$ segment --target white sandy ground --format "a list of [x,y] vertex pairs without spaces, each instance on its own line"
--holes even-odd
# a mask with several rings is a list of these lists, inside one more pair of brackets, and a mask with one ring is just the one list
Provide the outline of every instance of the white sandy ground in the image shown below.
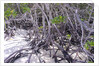
[[[27,39],[24,37],[29,37],[27,35],[28,31],[22,29],[18,29],[15,33],[15,36],[14,36],[10,38],[5,38],[4,45],[4,59],[8,57],[8,56],[14,52],[23,48],[29,48],[29,46],[27,44],[30,42],[25,40]],[[46,63],[55,63],[53,58],[48,55],[51,53],[48,53],[50,52],[42,49],[40,49],[41,54],[35,55],[37,54],[32,54],[32,56],[30,60],[31,63],[39,63],[39,57],[41,61],[45,60]],[[80,61],[83,60],[83,61],[87,59],[87,55],[86,54],[82,52],[78,52],[71,55],[73,56],[71,57],[75,58],[76,54],[78,53],[79,57],[77,55],[76,59]],[[28,56],[20,58],[15,61],[15,63],[23,63],[27,62],[29,55]],[[58,56],[62,56],[62,54],[59,50],[57,54]],[[67,61],[66,60],[62,60],[61,63],[67,63]],[[78,48],[73,46],[73,49],[77,49]],[[68,53],[71,54],[72,50],[71,52]],[[28,51],[31,52],[31,51],[32,50]],[[59,57],[58,59],[60,59]]]

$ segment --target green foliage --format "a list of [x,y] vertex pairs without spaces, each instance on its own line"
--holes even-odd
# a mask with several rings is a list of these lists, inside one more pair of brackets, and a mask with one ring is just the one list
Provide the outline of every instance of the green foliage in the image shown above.
[[92,38],[94,38],[94,35],[91,35],[93,36],[89,36]]
[[[18,12],[16,11],[15,10],[15,3],[11,4],[13,3],[9,3],[7,4],[5,4],[4,8],[5,6],[4,16],[7,21],[8,19],[11,15],[15,18],[17,16]],[[28,3],[20,3],[20,8],[23,14],[24,13],[27,11],[29,12],[30,10],[29,6],[28,8]],[[8,6],[9,5],[9,8]],[[13,6],[12,7],[12,5],[13,5]]]
[[27,12],[25,11],[30,12],[30,8],[28,7],[28,3],[21,3],[20,6],[23,13]]
[[87,62],[89,63],[93,63],[95,62],[89,61]]
[[17,16],[17,12],[13,9],[12,11],[11,9],[12,16],[15,18]]
[[81,19],[81,21],[84,21],[84,19]]
[[23,12],[24,14],[27,10],[29,13],[30,9],[29,7],[23,7],[22,10],[23,8]]
[[94,16],[94,12],[93,11],[92,16]]
[[90,47],[94,46],[94,42],[93,41],[89,41],[89,40],[85,43],[84,47],[88,50]]
[[20,5],[24,6],[28,6],[28,3],[20,3]]
[[43,27],[44,26],[40,26],[39,28],[38,26],[38,29],[42,29]]
[[88,50],[89,48],[89,47],[87,43],[83,46]]
[[14,9],[11,10],[9,7],[5,12],[4,10],[4,15],[5,19],[7,19],[8,21],[8,19],[11,15],[15,18],[17,15],[17,11],[16,13]]
[[51,23],[54,24],[59,24],[60,22],[64,22],[64,21],[66,17],[62,16],[57,16],[59,17],[53,17],[55,18],[51,20]]
[[87,41],[86,43],[90,45],[90,46],[94,46],[94,42],[92,41]]
[[56,5],[59,5],[59,3],[56,3]]
[[67,34],[67,39],[70,39],[71,35],[72,34]]
[[[4,11],[4,17],[7,21],[9,17],[12,16],[15,18],[17,16],[17,12],[13,9],[8,8],[8,9]],[[6,29],[6,23],[4,21],[5,27]]]

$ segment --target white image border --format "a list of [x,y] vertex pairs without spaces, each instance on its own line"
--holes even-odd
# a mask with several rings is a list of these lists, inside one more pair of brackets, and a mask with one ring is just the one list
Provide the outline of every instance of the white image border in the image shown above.
[[35,65],[33,66],[37,65],[41,65],[39,66],[44,65],[42,66],[47,65],[59,65],[57,66],[64,65],[74,65],[72,66],[77,65],[75,66],[80,65],[80,66],[83,65],[81,66],[86,65],[91,65],[89,66],[93,65],[91,66],[95,65],[99,65],[99,44],[98,46],[99,41],[98,43],[99,38],[97,37],[99,37],[98,33],[99,35],[99,26],[98,28],[99,24],[98,21],[99,23],[98,17],[99,19],[98,13],[99,15],[99,10],[97,5],[94,4],[94,45],[95,43],[94,48],[94,63],[57,63],[59,64],[55,63],[41,63],[43,64],[39,63],[4,63],[4,47],[3,49],[4,37],[3,39],[4,35],[4,3],[61,3],[59,2],[64,3],[92,3],[94,2],[87,0],[89,1],[62,1],[64,0],[60,1],[51,1],[53,0],[49,1],[44,1],[46,0],[42,1],[36,1],[38,0],[29,1],[21,1],[15,0],[17,1],[1,1],[1,10],[0,8],[1,12],[1,19],[0,26],[1,38],[0,43],[1,41],[0,45],[1,43],[1,49],[0,49],[1,51],[0,55],[1,53],[1,60],[0,58],[1,65]]

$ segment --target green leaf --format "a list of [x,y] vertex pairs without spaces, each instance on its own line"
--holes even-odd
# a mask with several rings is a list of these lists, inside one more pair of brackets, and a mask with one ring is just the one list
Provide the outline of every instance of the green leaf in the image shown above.
[[56,3],[56,5],[59,5],[59,3]]
[[88,50],[91,45],[91,47],[94,46],[94,42],[93,41],[89,41],[89,40],[85,43],[84,47]]
[[87,41],[87,42],[90,46],[94,46],[94,42],[92,41]]
[[94,38],[94,36],[89,36],[92,38]]
[[65,21],[65,17],[63,16],[57,16],[59,17],[54,17],[51,21],[52,24],[58,24],[62,22],[65,23],[64,19]]
[[26,6],[24,7],[22,7],[23,14],[24,13],[27,11],[29,12],[30,10],[30,8]]
[[43,27],[44,26],[40,26],[39,28],[38,26],[38,29],[42,29]]
[[14,18],[17,16],[17,13],[14,9],[12,15]]
[[93,63],[95,62],[89,61],[87,62],[89,63]]
[[5,19],[7,19],[8,21],[8,19],[11,15],[15,18],[17,15],[17,11],[16,13],[15,9],[12,9],[12,11],[9,7],[5,12],[4,10],[4,15]]
[[67,34],[67,38],[70,39],[71,35],[69,34]]
[[83,46],[88,50],[89,48],[89,47],[87,43]]
[[81,19],[81,21],[84,21],[84,19]]
[[4,12],[4,16],[8,21],[8,17],[11,16],[11,9],[9,8],[5,11]]
[[8,20],[7,16],[4,16],[5,19]]

